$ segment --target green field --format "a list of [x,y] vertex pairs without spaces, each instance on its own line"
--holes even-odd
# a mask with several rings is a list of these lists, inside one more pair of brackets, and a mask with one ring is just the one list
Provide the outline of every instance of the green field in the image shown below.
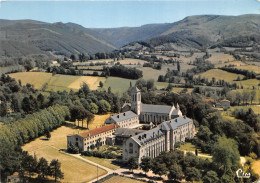
[[[72,156],[66,154],[60,149],[66,149],[67,143],[66,135],[71,134],[78,133],[79,129],[73,129],[69,127],[63,126],[51,132],[51,137],[49,140],[45,140],[44,141],[45,137],[40,137],[29,143],[25,144],[22,149],[29,152],[29,154],[33,155],[35,154],[38,158],[42,157],[46,158],[49,162],[53,159],[58,159],[61,163],[61,169],[64,173],[64,178],[61,182],[86,182],[92,180],[96,178],[97,172],[97,168],[94,166],[82,160],[76,158]],[[100,176],[106,174],[106,170],[100,169],[98,171]]]
[[105,80],[104,85],[104,87],[103,88],[107,90],[110,86],[111,88],[113,93],[118,93],[116,92],[121,93],[126,92],[127,90],[130,86],[130,82],[132,82],[132,86],[134,86],[137,80],[125,79],[126,78],[113,77],[109,77]]
[[99,158],[90,156],[81,156],[84,158],[91,161],[103,166],[113,170],[115,170],[119,168],[119,166],[112,164],[112,160],[110,159]]
[[244,76],[240,74],[236,74],[225,71],[218,69],[213,69],[209,70],[201,74],[196,75],[195,77],[201,76],[199,77],[204,78],[209,78],[207,79],[212,80],[213,77],[215,77],[216,81],[220,80],[224,80],[231,83],[234,83],[234,79],[235,81],[239,75],[240,76],[241,80]]
[[251,71],[256,72],[254,73],[260,74],[260,66],[252,65],[244,65],[240,66],[235,66],[235,68],[240,69]]
[[17,80],[21,79],[22,85],[24,85],[27,83],[33,84],[36,89],[42,89],[42,88],[46,82],[47,86],[46,90],[48,91],[52,90],[54,91],[58,91],[58,90],[62,91],[64,90],[69,91],[72,89],[78,90],[84,82],[88,84],[90,88],[90,89],[94,90],[98,88],[99,84],[99,81],[105,82],[105,78],[103,77],[89,76],[77,76],[56,74],[53,77],[51,73],[39,72],[18,72],[20,73],[14,73],[9,75]]

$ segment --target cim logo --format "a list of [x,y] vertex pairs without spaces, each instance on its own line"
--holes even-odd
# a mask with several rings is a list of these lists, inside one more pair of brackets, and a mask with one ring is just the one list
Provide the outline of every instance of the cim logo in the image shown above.
[[243,172],[243,170],[242,169],[238,169],[236,172],[237,177],[240,178],[250,178],[251,174],[249,173]]

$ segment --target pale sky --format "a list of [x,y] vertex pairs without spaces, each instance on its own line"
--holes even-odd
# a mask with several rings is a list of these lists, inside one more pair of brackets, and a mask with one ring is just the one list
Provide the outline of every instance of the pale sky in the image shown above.
[[25,1],[19,0],[14,1],[9,0],[1,3],[0,14],[0,19],[8,19],[13,20],[26,19],[30,19],[53,23],[56,22],[62,22],[64,23],[71,22],[79,24],[89,28],[125,27],[126,26],[130,27],[139,26],[152,23],[171,23],[182,19],[187,16],[196,15],[212,14],[219,15],[230,15],[253,14],[260,14],[260,4],[259,0],[190,0],[160,1],[127,1],[123,0],[117,1],[84,1],[68,0],[58,1],[60,0],[52,1],[33,1],[29,0]]

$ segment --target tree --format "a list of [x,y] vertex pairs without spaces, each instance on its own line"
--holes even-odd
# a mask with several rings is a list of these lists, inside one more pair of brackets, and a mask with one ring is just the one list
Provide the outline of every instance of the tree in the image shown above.
[[109,112],[111,109],[111,107],[109,103],[105,100],[99,100],[101,101],[97,101],[99,102],[97,103],[99,108],[99,112],[102,114]]
[[98,107],[95,103],[91,102],[93,103],[90,103],[89,108],[90,112],[94,114],[97,114],[98,112]]
[[218,141],[214,144],[213,153],[212,152],[214,162],[219,165],[219,169],[222,170],[223,174],[224,174],[230,169],[234,170],[233,171],[237,170],[240,166],[240,155],[238,150],[238,146],[235,140],[224,137],[219,137]]
[[187,182],[188,181],[200,181],[201,177],[201,173],[200,172],[197,168],[193,167],[187,167],[185,173]]
[[59,159],[55,159],[51,161],[50,166],[50,176],[54,177],[55,178],[55,182],[57,182],[58,177],[59,179],[63,179],[64,178],[64,174],[61,170],[61,163],[57,160]]
[[252,101],[256,98],[256,91],[254,89],[252,92],[251,90],[250,97],[251,103],[252,105]]
[[141,160],[140,167],[146,174],[152,167],[152,162],[150,158],[148,157],[143,157]]
[[250,98],[250,95],[248,91],[243,90],[242,95],[243,102],[245,105]]
[[41,157],[39,160],[38,164],[37,165],[37,169],[39,176],[40,179],[45,179],[46,175],[47,177],[49,173],[49,169],[48,162],[45,158]]
[[45,137],[49,140],[51,138],[51,134],[49,130],[46,130],[45,133]]
[[217,173],[214,171],[210,170],[210,172],[209,170],[203,178],[203,182],[206,183],[215,183],[219,181],[219,179]]
[[162,163],[155,160],[157,159],[154,159],[152,165],[152,169],[153,173],[159,175],[161,177],[162,175],[166,175],[167,173],[167,168],[165,163]]
[[180,65],[180,62],[178,60],[177,62],[177,69],[180,73],[180,67],[181,69]]
[[183,170],[182,172],[182,167],[178,164],[175,163],[169,167],[169,171],[168,175],[167,175],[169,179],[180,180],[184,177]]
[[99,87],[103,88],[103,82],[101,80],[99,83]]
[[69,144],[67,151],[69,152],[67,153],[78,154],[79,152],[79,148],[76,146],[72,144],[70,146]]
[[108,93],[111,94],[111,87],[109,85],[108,89]]
[[134,157],[130,157],[128,161],[128,166],[129,170],[133,172],[133,170],[138,168],[138,163],[136,158]]

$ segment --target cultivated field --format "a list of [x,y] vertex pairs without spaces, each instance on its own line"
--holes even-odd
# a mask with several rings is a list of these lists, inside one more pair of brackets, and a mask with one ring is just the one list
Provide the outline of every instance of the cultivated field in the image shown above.
[[235,79],[236,80],[239,75],[241,79],[242,77],[243,79],[243,75],[239,74],[236,74],[225,71],[218,69],[213,69],[209,70],[201,74],[194,76],[196,77],[201,76],[201,78],[209,78],[207,79],[212,80],[213,77],[215,77],[216,81],[220,80],[224,80],[228,82],[233,83]]
[[236,66],[235,68],[240,69],[251,71],[256,72],[254,73],[260,74],[260,66],[252,65],[244,65],[240,66]]
[[10,76],[18,81],[20,79],[22,83],[22,85],[24,85],[28,83],[32,84],[37,89],[41,89],[43,85],[44,84],[49,82],[52,76],[52,74],[51,73],[37,72],[17,72],[19,73],[15,73],[9,74]]
[[230,61],[228,62],[224,62],[220,64],[216,64],[215,67],[215,68],[229,66],[227,65],[241,66],[248,65],[240,61]]
[[104,77],[88,76],[81,76],[63,75],[57,74],[53,76],[52,75],[51,73],[37,72],[20,72],[18,73],[14,73],[9,75],[14,78],[18,81],[20,79],[23,85],[27,83],[33,84],[36,89],[42,89],[42,88],[46,82],[48,84],[46,89],[47,91],[51,90],[58,91],[58,90],[62,91],[64,90],[69,91],[72,89],[78,90],[82,85],[84,81],[86,83],[89,85],[90,89],[94,90],[98,88],[99,84],[99,81],[105,82],[106,79]]
[[80,76],[79,78],[74,81],[69,85],[68,84],[68,88],[70,88],[78,90],[80,87],[81,89],[82,84],[84,83],[88,84],[88,85],[91,90],[95,90],[98,89],[99,83],[101,80],[104,83],[106,79],[105,77],[89,76]]
[[132,86],[134,86],[137,80],[125,79],[126,78],[113,77],[109,77],[105,80],[104,85],[104,87],[103,88],[107,90],[110,86],[111,88],[113,93],[118,93],[116,92],[121,93],[126,92],[130,86],[130,81],[132,84]]
[[232,55],[216,52],[210,52],[211,56],[210,58],[206,59],[207,60],[214,64],[214,65],[217,64],[221,64],[225,62],[226,61],[232,61],[234,60],[233,56],[230,56]]

